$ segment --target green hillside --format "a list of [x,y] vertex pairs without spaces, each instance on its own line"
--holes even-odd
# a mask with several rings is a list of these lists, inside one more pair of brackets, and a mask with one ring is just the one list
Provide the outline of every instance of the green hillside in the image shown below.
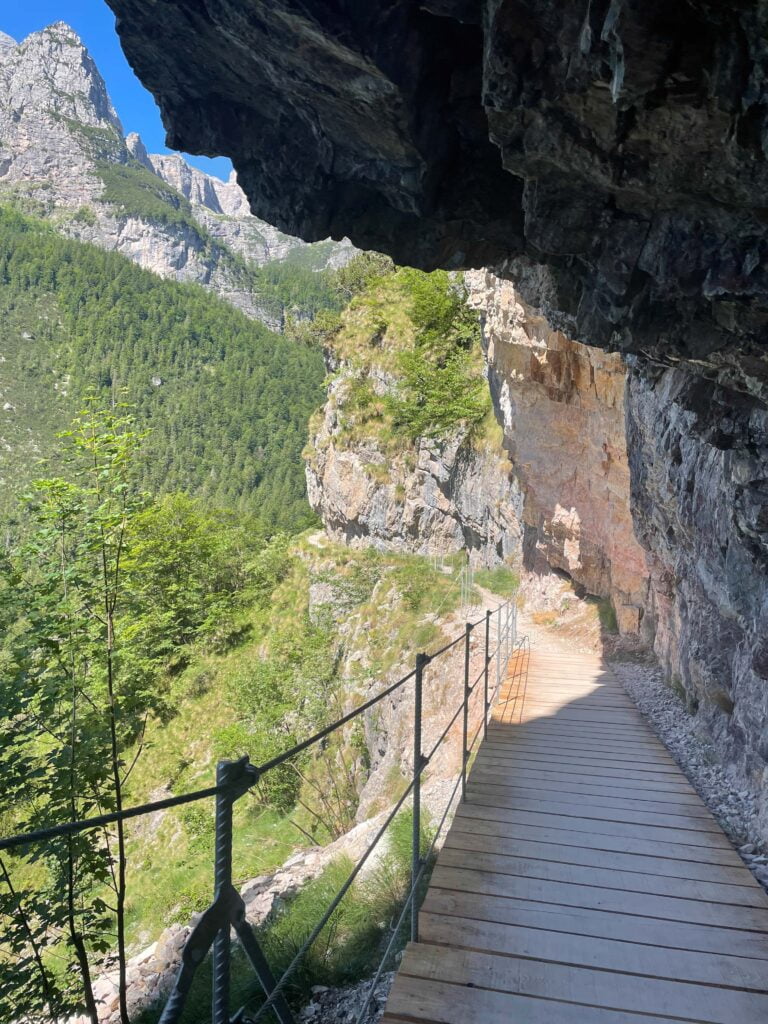
[[253,517],[269,529],[304,526],[308,516],[301,451],[306,439],[308,415],[323,401],[323,364],[320,352],[273,333],[198,286],[162,280],[118,255],[60,237],[44,223],[0,206],[0,523],[14,525],[17,498],[29,480],[57,467],[39,465],[53,449],[54,432],[64,429],[88,392],[94,389],[102,405],[120,397],[134,404],[140,428],[149,428],[140,484],[156,494],[182,490]]

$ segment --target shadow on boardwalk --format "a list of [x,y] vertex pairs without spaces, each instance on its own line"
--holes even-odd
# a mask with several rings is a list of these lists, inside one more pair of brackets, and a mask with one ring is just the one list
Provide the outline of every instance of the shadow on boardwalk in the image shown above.
[[491,724],[472,767],[467,790],[441,852],[420,916],[420,941],[407,947],[383,1020],[453,1024],[668,1024],[672,1021],[753,1024],[768,1023],[768,896],[753,878],[708,810],[599,656],[562,650],[550,654],[537,644],[529,662],[513,662]]

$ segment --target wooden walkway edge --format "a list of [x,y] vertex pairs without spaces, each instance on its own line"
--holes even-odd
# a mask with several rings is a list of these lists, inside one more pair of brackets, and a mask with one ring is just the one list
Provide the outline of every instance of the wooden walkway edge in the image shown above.
[[390,1024],[665,1024],[768,1024],[768,898],[664,746],[656,739],[610,669],[596,657],[571,655],[566,659],[536,651],[524,671],[511,673],[469,776],[466,801],[459,804],[421,908],[419,942],[408,944],[382,1019]]

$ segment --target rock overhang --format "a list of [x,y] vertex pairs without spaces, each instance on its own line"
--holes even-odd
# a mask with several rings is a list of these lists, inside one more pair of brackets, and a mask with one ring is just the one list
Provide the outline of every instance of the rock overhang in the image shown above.
[[722,353],[749,346],[761,363],[768,322],[768,162],[768,2],[752,0],[726,5],[708,0],[591,0],[573,5],[547,0],[377,0],[339,5],[319,0],[109,0],[128,59],[159,102],[172,147],[231,158],[256,215],[307,239],[349,236],[360,248],[374,248],[422,268],[494,265],[515,280],[522,293],[570,336],[602,347],[722,365]]

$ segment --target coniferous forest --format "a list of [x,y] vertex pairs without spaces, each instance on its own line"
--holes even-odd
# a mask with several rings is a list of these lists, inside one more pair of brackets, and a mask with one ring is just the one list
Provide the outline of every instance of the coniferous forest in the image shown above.
[[[323,400],[324,363],[319,349],[272,332],[198,286],[163,280],[118,255],[58,236],[49,226],[6,208],[0,210],[0,470],[4,483],[0,514],[12,531],[20,525],[17,497],[31,478],[58,471],[40,459],[55,449],[54,434],[66,427],[88,393],[103,407],[124,400],[133,406],[139,431],[146,431],[140,486],[155,494],[184,491],[217,506],[236,510],[267,530],[300,528],[310,521],[300,452],[306,440],[308,416]],[[289,274],[288,286],[296,292],[295,274]],[[314,292],[323,285],[315,274]]]

